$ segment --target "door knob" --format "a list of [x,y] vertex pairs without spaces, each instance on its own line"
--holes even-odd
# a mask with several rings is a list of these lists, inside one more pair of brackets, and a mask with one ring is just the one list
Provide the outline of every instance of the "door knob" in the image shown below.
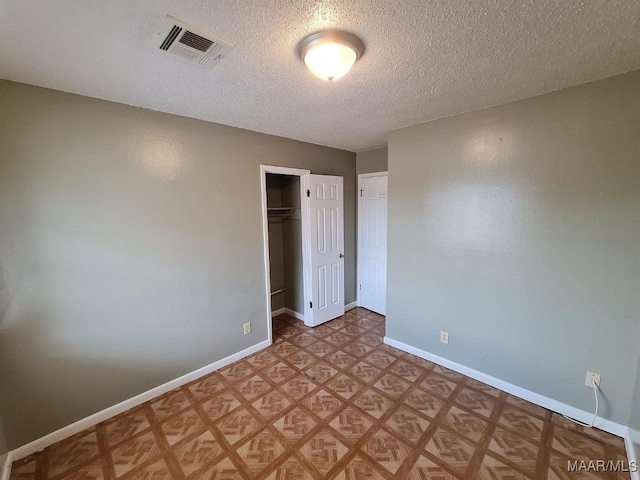
[[344,258],[344,254],[342,253],[340,253],[339,256],[340,258]]

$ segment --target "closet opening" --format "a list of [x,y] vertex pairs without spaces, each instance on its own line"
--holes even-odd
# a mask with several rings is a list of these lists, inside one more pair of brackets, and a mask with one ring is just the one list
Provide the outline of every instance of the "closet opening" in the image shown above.
[[314,327],[344,314],[344,219],[343,178],[338,176],[311,174],[309,170],[261,165],[262,215],[268,339],[272,343],[272,317],[284,313],[302,322],[309,327]]
[[266,236],[265,267],[268,290],[268,323],[269,340],[272,341],[272,318],[285,313],[297,319],[301,322],[305,322],[305,300],[308,296],[305,291],[305,257],[303,235],[306,225],[303,227],[303,196],[307,193],[303,189],[303,176],[310,174],[308,170],[279,167],[262,166],[261,171],[263,186],[263,218]]
[[304,291],[303,268],[302,235],[302,223],[300,190],[301,186],[300,177],[288,175],[266,173],[267,195],[267,210],[269,241],[270,280],[271,288],[271,311],[272,317],[286,313],[304,322]]

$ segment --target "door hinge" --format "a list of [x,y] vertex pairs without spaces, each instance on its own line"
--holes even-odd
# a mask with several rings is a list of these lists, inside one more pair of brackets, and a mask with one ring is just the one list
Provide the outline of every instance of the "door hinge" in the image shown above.
[[364,189],[360,189],[360,197],[364,196],[363,195],[363,193]]
[[310,300],[309,304],[309,307],[312,308],[312,302]]
[[310,191],[311,190],[307,189],[307,197],[310,197]]
[[361,290],[362,290],[362,286],[360,283],[359,288]]

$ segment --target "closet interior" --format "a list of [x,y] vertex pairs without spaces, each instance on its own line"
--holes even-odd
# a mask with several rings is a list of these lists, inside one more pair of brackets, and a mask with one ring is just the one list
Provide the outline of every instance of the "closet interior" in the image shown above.
[[302,320],[304,313],[303,264],[302,241],[301,201],[300,194],[300,176],[272,174],[267,173],[266,177],[270,275],[271,291],[271,306],[272,312],[284,313],[285,309],[290,314]]

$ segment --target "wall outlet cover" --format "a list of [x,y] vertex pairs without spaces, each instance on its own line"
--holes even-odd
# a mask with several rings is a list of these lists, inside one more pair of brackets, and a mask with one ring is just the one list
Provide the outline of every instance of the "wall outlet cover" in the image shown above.
[[449,344],[449,332],[443,331],[441,331],[440,334],[440,341],[445,344]]
[[251,333],[251,322],[246,322],[248,323],[243,324],[243,334],[246,335]]
[[592,381],[593,382],[594,380],[599,387],[601,384],[601,375],[597,373],[587,371],[585,383],[585,385],[589,387],[593,387]]

